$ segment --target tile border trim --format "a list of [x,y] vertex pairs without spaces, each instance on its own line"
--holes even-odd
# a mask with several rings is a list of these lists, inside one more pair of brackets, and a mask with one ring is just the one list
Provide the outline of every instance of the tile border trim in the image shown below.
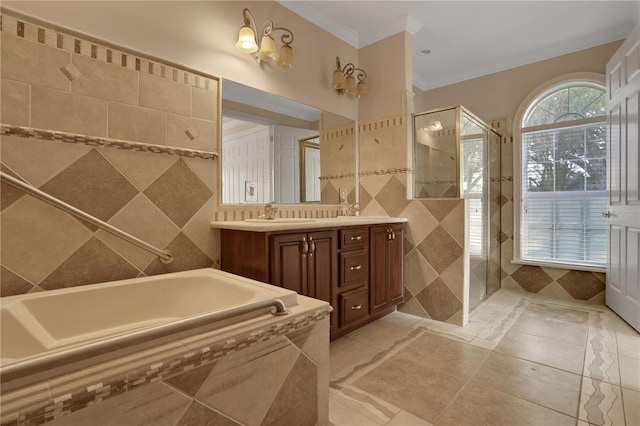
[[3,426],[18,426],[45,423],[112,397],[117,396],[146,384],[171,377],[189,371],[198,366],[213,363],[225,356],[248,347],[253,346],[298,330],[312,326],[330,316],[331,308],[323,308],[312,312],[294,317],[287,321],[269,325],[259,329],[245,333],[237,337],[215,342],[195,349],[188,349],[182,354],[159,362],[155,361],[148,365],[113,377],[107,377],[93,384],[81,387],[60,395],[50,395],[49,400],[35,407],[29,407],[6,416],[2,421]]
[[150,57],[146,55],[114,45],[81,33],[76,33],[72,30],[59,28],[53,24],[23,15],[17,12],[11,12],[3,8],[0,12],[0,32],[40,44],[88,57],[102,62],[120,66],[209,91],[218,91],[219,82],[218,78],[194,71]]
[[181,157],[198,158],[209,160],[214,160],[219,157],[219,153],[191,149],[129,141],[110,138],[84,135],[58,131],[11,125],[4,124],[0,124],[0,136],[16,136],[24,138],[78,144],[82,144],[95,147],[101,147],[152,153],[183,156]]

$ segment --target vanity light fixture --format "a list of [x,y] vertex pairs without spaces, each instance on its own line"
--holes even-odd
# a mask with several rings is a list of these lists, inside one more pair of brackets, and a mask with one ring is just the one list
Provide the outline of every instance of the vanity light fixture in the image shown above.
[[[293,64],[293,53],[291,45],[294,37],[292,31],[283,27],[275,27],[271,20],[266,21],[262,29],[262,35],[260,41],[258,41],[257,34],[257,29],[254,18],[249,9],[245,8],[243,12],[244,26],[240,29],[236,48],[239,52],[253,54],[257,52],[254,56],[258,62],[264,61],[269,62],[275,61],[278,66],[285,68],[292,68]],[[282,31],[283,33],[280,39],[283,44],[277,55],[275,41],[271,35],[273,31]]]
[[[366,82],[367,75],[365,71],[356,67],[351,63],[346,64],[342,69],[339,57],[336,57],[336,69],[333,75],[333,88],[340,94],[345,94],[360,98],[365,97],[368,93]],[[355,78],[357,77],[358,81],[357,84]],[[357,75],[354,77],[354,72]]]

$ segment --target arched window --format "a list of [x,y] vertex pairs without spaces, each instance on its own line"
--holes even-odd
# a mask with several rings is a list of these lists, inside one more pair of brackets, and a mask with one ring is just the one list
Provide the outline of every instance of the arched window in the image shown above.
[[522,105],[516,118],[516,141],[519,149],[514,149],[514,189],[518,192],[514,222],[516,246],[514,261],[523,263],[597,270],[606,266],[606,222],[602,215],[606,208],[606,102],[604,85],[593,79],[570,79],[556,82],[534,92]]

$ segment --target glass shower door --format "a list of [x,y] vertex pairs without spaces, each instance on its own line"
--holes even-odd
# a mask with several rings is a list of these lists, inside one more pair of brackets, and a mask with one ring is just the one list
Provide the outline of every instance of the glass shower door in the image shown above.
[[486,174],[487,134],[486,128],[463,110],[461,121],[461,131],[462,181],[462,194],[466,201],[466,219],[469,229],[468,247],[469,259],[469,305],[471,310],[487,296],[487,255],[488,251],[487,242],[488,217],[487,204],[488,179]]

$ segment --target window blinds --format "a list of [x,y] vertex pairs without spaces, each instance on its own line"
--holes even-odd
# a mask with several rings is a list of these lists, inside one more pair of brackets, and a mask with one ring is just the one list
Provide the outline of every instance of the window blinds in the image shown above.
[[531,132],[523,131],[521,227],[521,251],[523,260],[603,267],[606,262],[606,221],[602,215],[606,208],[606,123],[592,124]]

